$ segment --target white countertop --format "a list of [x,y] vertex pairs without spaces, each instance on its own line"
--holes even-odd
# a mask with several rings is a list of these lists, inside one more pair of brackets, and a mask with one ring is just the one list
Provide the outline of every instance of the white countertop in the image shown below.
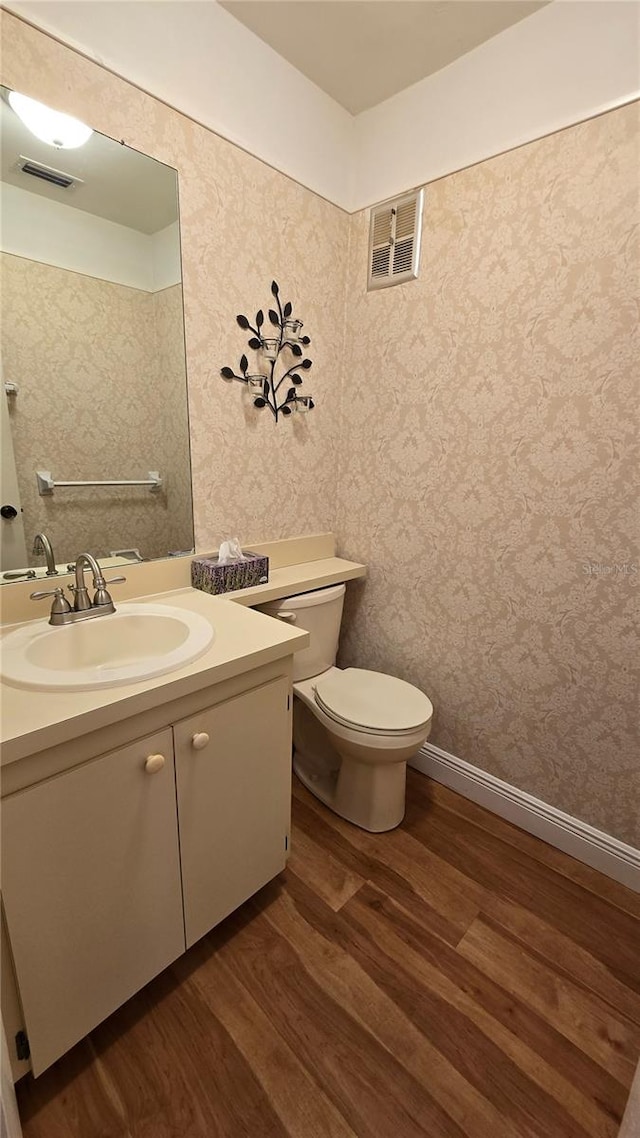
[[[8,683],[0,683],[2,761],[4,765],[148,710],[284,657],[308,644],[309,634],[252,610],[247,606],[366,575],[364,566],[333,557],[272,570],[268,584],[213,597],[190,587],[136,599],[169,604],[196,612],[211,620],[216,634],[212,645],[202,656],[182,668],[155,678],[111,688],[71,692],[53,692],[21,688]],[[126,601],[119,603],[114,589],[116,608],[125,608]],[[4,627],[5,634],[19,625]]]
[[212,597],[192,589],[152,597],[154,601],[197,612],[211,620],[215,630],[214,642],[204,654],[190,664],[162,676],[116,687],[72,692],[52,692],[21,688],[8,683],[0,684],[2,716],[2,765],[108,725],[116,720],[128,718],[163,703],[209,686],[285,656],[308,644],[308,634],[221,597]]
[[366,566],[333,556],[308,562],[290,565],[270,570],[269,581],[265,584],[231,592],[224,595],[237,603],[248,606],[260,604],[283,597],[316,589],[366,576]]

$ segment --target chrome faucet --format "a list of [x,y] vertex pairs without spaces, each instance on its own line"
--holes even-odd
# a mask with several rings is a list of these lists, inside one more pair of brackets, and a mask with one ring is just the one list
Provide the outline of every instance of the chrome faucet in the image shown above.
[[50,539],[43,531],[35,535],[32,553],[34,556],[44,552],[47,567],[46,576],[51,576],[58,575],[55,558]]
[[[94,607],[108,607],[109,612],[115,611],[112,600],[106,589],[106,583],[97,560],[89,553],[80,553],[77,558],[75,564],[75,586],[71,586],[74,596],[74,612],[84,612]],[[85,565],[91,569],[93,577],[93,586],[96,591],[93,602],[90,599],[85,583]]]
[[[68,586],[74,597],[73,609],[65,597],[63,588],[45,591],[38,591],[31,594],[31,599],[37,600],[53,595],[53,600],[49,622],[53,625],[66,625],[80,621],[114,613],[116,608],[105,585],[126,582],[126,577],[121,576],[105,581],[102,571],[97,560],[89,553],[80,553],[75,562],[75,585]],[[94,597],[91,601],[85,582],[85,566],[91,569],[93,577]]]

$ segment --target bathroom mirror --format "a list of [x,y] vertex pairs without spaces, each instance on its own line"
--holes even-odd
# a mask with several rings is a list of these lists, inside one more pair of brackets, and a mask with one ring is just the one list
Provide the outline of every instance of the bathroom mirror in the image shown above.
[[82,551],[88,550],[107,564],[159,558],[194,549],[177,179],[177,171],[116,141],[2,88],[0,92],[1,178],[0,268],[2,291],[2,462],[0,486],[0,581],[21,580],[45,571],[43,550],[33,553],[35,535],[46,532],[61,572]]

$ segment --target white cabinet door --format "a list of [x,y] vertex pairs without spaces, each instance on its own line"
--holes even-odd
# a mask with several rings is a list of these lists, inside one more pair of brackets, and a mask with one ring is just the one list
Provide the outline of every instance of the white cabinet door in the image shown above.
[[31,1051],[33,1069],[36,1076],[184,951],[184,938],[171,729],[167,729],[5,798],[2,804],[2,894]]
[[288,680],[283,676],[183,721],[174,727],[179,826],[182,864],[186,943],[190,946],[285,867],[290,823],[291,777],[291,735]]

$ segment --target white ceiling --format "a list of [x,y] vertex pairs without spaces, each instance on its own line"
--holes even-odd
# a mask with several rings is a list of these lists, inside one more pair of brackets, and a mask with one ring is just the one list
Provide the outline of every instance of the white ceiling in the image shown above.
[[221,6],[352,114],[359,114],[437,71],[545,5],[550,0],[219,0]]
[[[6,100],[7,90],[0,87],[1,180],[22,189],[136,230],[145,234],[153,234],[177,220],[177,174],[172,168],[96,132],[90,138],[84,146],[73,150],[57,149],[37,139],[21,121]],[[51,184],[24,173],[17,164],[21,156],[81,179],[83,184],[66,189]]]

